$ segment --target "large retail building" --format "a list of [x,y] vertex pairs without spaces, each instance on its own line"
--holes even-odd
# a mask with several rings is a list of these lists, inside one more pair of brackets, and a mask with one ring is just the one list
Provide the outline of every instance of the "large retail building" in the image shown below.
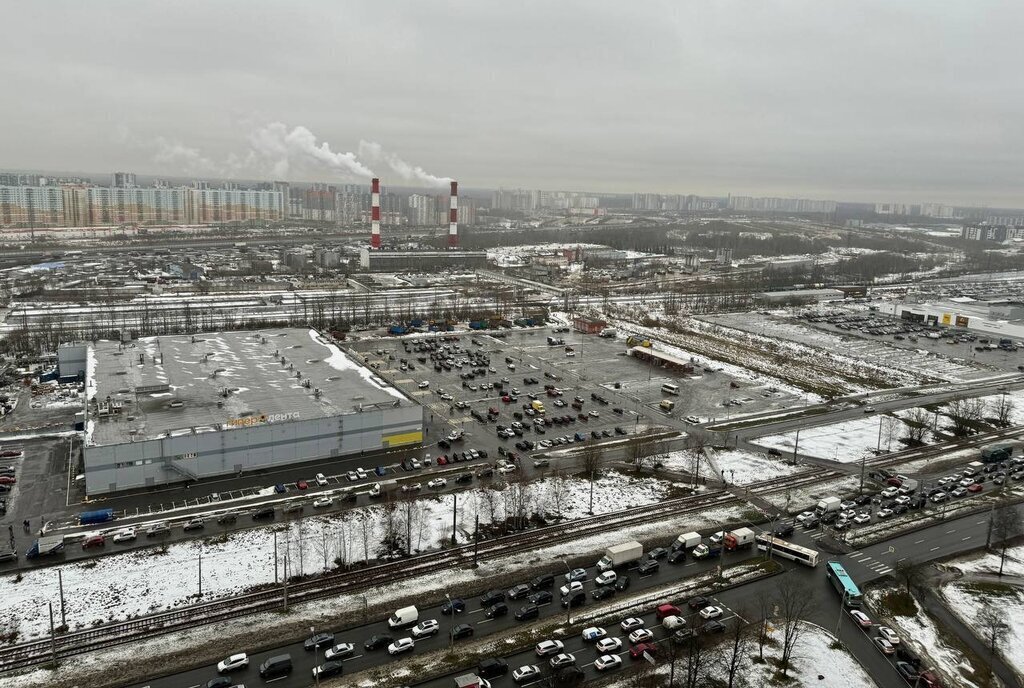
[[[85,422],[84,471],[87,494],[92,495],[271,468],[335,457],[343,458],[423,442],[423,408],[313,329],[276,329],[272,330],[155,337],[128,342],[107,341],[61,346],[61,359],[70,367],[84,363],[88,397]],[[75,375],[75,370],[62,370],[60,375]]]

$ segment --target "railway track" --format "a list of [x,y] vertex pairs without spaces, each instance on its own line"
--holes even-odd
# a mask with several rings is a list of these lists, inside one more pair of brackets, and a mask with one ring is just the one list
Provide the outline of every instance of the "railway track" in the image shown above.
[[[0,673],[46,663],[51,661],[185,629],[278,609],[284,604],[284,588],[276,587],[177,609],[72,632],[50,638],[32,641],[0,650]],[[505,556],[607,532],[609,526],[622,527],[735,503],[737,499],[726,491],[715,491],[695,496],[683,497],[578,520],[571,523],[544,527],[478,543],[478,557]],[[474,545],[470,544],[353,571],[341,571],[317,578],[290,584],[287,591],[289,604],[302,603],[344,593],[352,593],[376,587],[400,579],[463,566],[472,561]]]

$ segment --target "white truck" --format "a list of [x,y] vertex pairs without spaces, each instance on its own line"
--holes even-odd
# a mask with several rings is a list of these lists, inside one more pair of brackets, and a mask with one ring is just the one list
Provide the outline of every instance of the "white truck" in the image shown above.
[[604,328],[600,333],[599,337],[610,338],[614,338],[617,334],[617,330],[613,328]]
[[750,528],[746,527],[742,527],[726,533],[723,539],[726,550],[730,551],[751,546],[755,540],[755,532]]
[[819,501],[815,509],[819,516],[831,512],[837,512],[841,510],[841,499],[837,497],[828,497]]
[[388,624],[389,628],[401,628],[415,625],[418,621],[419,616],[417,607],[413,606],[408,606],[396,610],[392,616],[388,620]]
[[604,555],[597,563],[597,568],[601,573],[629,563],[638,560],[643,557],[643,547],[641,543],[634,541],[630,541],[606,548]]
[[673,544],[671,548],[675,550],[682,549],[691,549],[702,543],[702,538],[699,533],[690,531],[679,535]]

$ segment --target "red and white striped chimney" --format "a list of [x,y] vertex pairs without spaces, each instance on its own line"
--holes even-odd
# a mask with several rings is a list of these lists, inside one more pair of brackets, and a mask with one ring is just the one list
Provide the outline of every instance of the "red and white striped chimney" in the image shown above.
[[371,184],[371,249],[381,249],[380,221],[380,182],[379,178],[373,178]]
[[453,180],[450,184],[450,211],[449,224],[448,249],[458,249],[458,182]]

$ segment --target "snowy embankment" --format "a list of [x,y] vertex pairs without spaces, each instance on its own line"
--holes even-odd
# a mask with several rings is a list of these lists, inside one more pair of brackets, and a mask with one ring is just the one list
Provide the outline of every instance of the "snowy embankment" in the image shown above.
[[[275,582],[275,548],[277,555],[277,576],[282,575],[286,555],[292,575],[311,574],[334,568],[336,559],[353,564],[388,553],[382,543],[386,540],[411,540],[414,551],[434,550],[452,535],[452,497],[446,495],[399,501],[393,510],[379,505],[233,533],[224,538],[189,541],[39,569],[23,571],[20,582],[11,574],[0,579],[5,602],[0,621],[17,625],[20,640],[42,637],[48,633],[47,600],[59,606],[57,570],[63,577],[68,624],[72,630],[191,604],[199,591],[199,565],[202,558],[202,599],[209,600],[242,592],[252,587]],[[589,481],[552,475],[524,486],[501,490],[482,489],[459,493],[456,515],[458,540],[465,543],[471,537],[478,515],[482,526],[501,521],[526,504],[528,513],[545,513],[549,519],[571,520],[586,516],[590,506]],[[610,472],[594,482],[594,514],[600,514],[662,501],[673,487],[670,482]],[[583,543],[566,546],[570,556],[582,551]],[[714,525],[715,511],[701,515],[706,525]],[[665,535],[653,526],[646,537]]]
[[997,593],[985,593],[965,583],[951,583],[942,587],[941,593],[947,603],[948,608],[970,627],[979,638],[987,639],[987,625],[979,619],[987,606],[999,610],[1002,614],[1006,628],[997,644],[997,650],[1019,675],[1024,675],[1024,589],[1011,587]]
[[[799,454],[833,460],[843,463],[859,461],[867,455],[872,456],[879,444],[879,426],[883,424],[881,443],[883,448],[887,446],[886,430],[884,426],[886,415],[853,419],[833,424],[801,429],[798,438],[795,432],[760,437],[753,441],[760,446],[777,449],[785,455],[792,454],[795,447]],[[898,421],[898,430],[894,431],[893,444],[899,446],[896,439],[902,435],[903,421]]]

